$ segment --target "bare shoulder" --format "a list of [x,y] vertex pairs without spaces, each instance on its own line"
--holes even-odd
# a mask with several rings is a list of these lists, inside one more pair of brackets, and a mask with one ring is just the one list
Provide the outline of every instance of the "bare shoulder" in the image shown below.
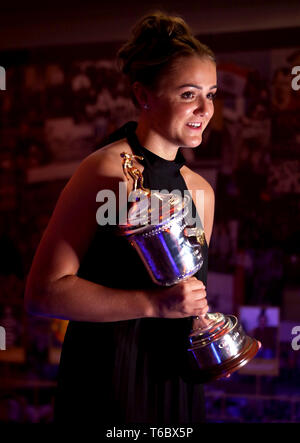
[[122,139],[115,142],[97,150],[84,159],[80,166],[81,169],[89,171],[99,176],[116,177],[123,177],[121,153],[126,152],[131,153],[131,149],[125,139]]
[[194,171],[186,166],[184,166],[181,170],[183,176],[190,190],[202,190],[206,193],[208,197],[214,198],[214,191],[212,187],[208,181],[198,173]]
[[72,195],[76,195],[81,196],[84,201],[87,195],[94,196],[96,192],[102,189],[111,189],[118,195],[119,183],[127,181],[123,171],[122,162],[120,155],[123,152],[131,152],[130,148],[125,139],[123,139],[99,149],[88,156],[82,161],[62,191],[65,196]]

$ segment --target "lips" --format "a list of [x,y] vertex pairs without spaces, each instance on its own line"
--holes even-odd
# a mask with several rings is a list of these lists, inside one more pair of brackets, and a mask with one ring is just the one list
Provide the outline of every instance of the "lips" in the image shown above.
[[187,126],[192,129],[201,129],[202,125],[202,122],[190,122],[186,124],[188,125]]

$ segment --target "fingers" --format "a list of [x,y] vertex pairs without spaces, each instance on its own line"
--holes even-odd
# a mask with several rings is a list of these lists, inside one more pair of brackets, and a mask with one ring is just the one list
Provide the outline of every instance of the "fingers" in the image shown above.
[[171,287],[160,290],[156,293],[153,304],[156,311],[156,316],[161,317],[168,317],[170,318],[205,315],[208,310],[208,306],[206,298],[206,293],[205,286],[202,281],[200,281],[194,277],[191,278]]
[[200,316],[205,315],[208,311],[208,306],[206,297],[206,293],[205,286],[203,282],[194,277],[192,277],[186,281],[185,291],[190,300],[193,304],[193,309],[190,315],[196,316]]
[[193,288],[190,293],[196,301],[200,301],[204,299],[206,300],[206,298],[207,294],[205,289],[199,288],[195,287],[197,288]]
[[206,297],[206,288],[204,284],[200,281],[196,280],[194,280],[187,283],[186,283],[185,287],[186,291],[193,294],[193,295],[197,295],[199,298],[203,298]]
[[205,315],[208,311],[209,309],[206,298],[203,299],[197,302],[197,306],[194,310],[192,315],[195,316],[201,316]]
[[202,281],[199,280],[194,277],[193,277],[186,281],[193,290],[200,289],[206,289],[206,288]]
[[200,317],[206,315],[208,311],[208,307],[206,306],[204,307],[199,309],[199,308],[194,311],[194,313],[190,314],[195,317]]

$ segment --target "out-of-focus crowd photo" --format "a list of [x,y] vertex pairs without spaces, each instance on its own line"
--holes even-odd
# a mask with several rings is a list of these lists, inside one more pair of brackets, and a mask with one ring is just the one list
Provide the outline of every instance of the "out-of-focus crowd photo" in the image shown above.
[[[209,251],[208,300],[211,311],[238,315],[245,329],[262,342],[262,348],[254,360],[227,380],[222,380],[206,385],[208,420],[214,422],[300,422],[300,350],[292,346],[293,328],[300,324],[300,198],[300,91],[292,87],[292,68],[300,65],[300,49],[294,47],[217,54],[218,70],[218,92],[215,101],[215,114],[204,135],[203,143],[198,148],[182,150],[188,165],[206,178],[215,190],[216,204],[214,227]],[[127,121],[137,119],[137,111],[130,98],[129,89],[116,67],[113,56],[86,59],[82,53],[79,59],[67,57],[63,60],[14,60],[6,69],[6,90],[0,92],[0,325],[6,331],[6,349],[0,350],[0,422],[51,422],[53,418],[53,402],[60,351],[68,321],[31,316],[25,312],[23,305],[25,281],[36,249],[61,191],[83,158],[97,149],[108,135]]]

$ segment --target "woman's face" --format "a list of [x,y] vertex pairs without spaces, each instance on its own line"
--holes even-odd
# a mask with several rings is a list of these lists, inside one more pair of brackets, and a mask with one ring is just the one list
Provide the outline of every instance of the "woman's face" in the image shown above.
[[163,138],[166,144],[171,144],[177,147],[196,147],[201,143],[203,132],[211,118],[214,111],[214,107],[213,100],[216,93],[217,83],[216,64],[208,59],[202,59],[196,56],[178,58],[166,72],[159,81],[156,89],[149,92],[148,99],[149,108],[147,111],[151,128],[161,137]]

